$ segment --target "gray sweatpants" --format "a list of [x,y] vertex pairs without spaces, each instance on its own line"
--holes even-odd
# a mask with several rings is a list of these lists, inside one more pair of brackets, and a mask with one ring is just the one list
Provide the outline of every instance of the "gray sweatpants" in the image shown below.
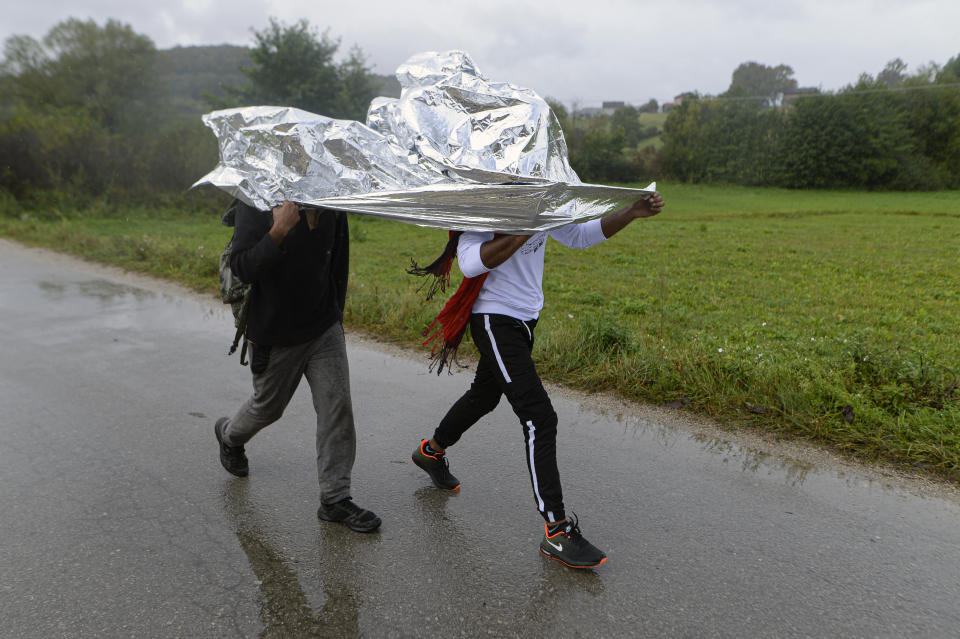
[[[301,379],[305,376],[310,387],[317,416],[316,442],[317,464],[321,503],[328,504],[350,497],[350,478],[355,456],[356,440],[344,336],[341,324],[337,323],[316,339],[300,345],[270,347],[266,369],[253,375],[254,392],[224,427],[224,442],[230,445],[245,445],[257,432],[281,418]],[[253,370],[257,353],[251,353],[251,365]]]

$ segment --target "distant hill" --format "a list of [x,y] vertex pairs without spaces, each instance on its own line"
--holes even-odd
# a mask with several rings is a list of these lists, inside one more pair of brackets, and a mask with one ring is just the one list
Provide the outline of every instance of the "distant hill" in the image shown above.
[[198,116],[210,110],[210,106],[205,99],[205,95],[224,96],[224,86],[235,86],[245,84],[246,78],[239,68],[250,65],[249,48],[233,45],[218,45],[214,46],[199,46],[177,47],[158,51],[158,68],[161,81],[170,96],[172,116]]
[[[204,96],[211,95],[221,97],[225,94],[224,87],[244,85],[247,81],[240,68],[251,64],[248,47],[234,45],[214,45],[210,46],[179,46],[158,51],[158,69],[162,86],[168,93],[171,107],[170,112],[171,118],[196,117],[212,109]],[[395,76],[373,74],[379,85],[379,95],[399,98],[401,87]]]

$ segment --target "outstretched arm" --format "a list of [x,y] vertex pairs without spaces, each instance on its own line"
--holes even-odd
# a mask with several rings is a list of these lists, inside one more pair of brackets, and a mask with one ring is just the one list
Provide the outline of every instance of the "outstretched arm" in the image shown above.
[[601,221],[601,228],[605,237],[610,238],[635,219],[650,217],[658,214],[664,206],[664,201],[659,192],[655,192],[647,199],[640,200],[618,211],[603,217]]

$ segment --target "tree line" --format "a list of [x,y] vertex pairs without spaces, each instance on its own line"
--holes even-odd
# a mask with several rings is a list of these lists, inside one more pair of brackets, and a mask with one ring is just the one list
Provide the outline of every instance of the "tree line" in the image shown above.
[[767,95],[754,93],[748,100],[735,72],[730,91],[716,98],[689,97],[671,113],[665,124],[662,157],[666,173],[686,181],[780,186],[791,188],[856,188],[910,190],[960,189],[960,54],[941,67],[931,64],[909,76],[901,59],[892,60],[876,77],[863,73],[857,81],[830,95],[815,90],[794,94],[789,102],[777,103],[775,98],[796,87],[787,81],[793,70],[784,66],[780,84],[767,84]]
[[[15,35],[5,41],[0,75],[0,195],[21,200],[42,199],[52,193],[77,197],[111,196],[145,200],[160,194],[181,193],[214,166],[217,159],[217,142],[198,117],[202,111],[253,104],[273,104],[295,106],[333,117],[363,120],[370,100],[384,91],[398,91],[399,85],[373,73],[357,47],[340,56],[340,40],[319,32],[303,20],[288,26],[273,20],[263,29],[254,32],[254,44],[233,83],[215,85],[203,94],[200,107],[191,96],[171,90],[168,65],[182,62],[183,55],[163,56],[148,37],[113,19],[104,23],[71,19],[58,23],[41,39]],[[220,54],[235,57],[237,53],[227,46]]]
[[[341,53],[341,41],[301,20],[289,26],[272,19],[264,29],[255,30],[252,48],[213,47],[232,72],[195,71],[190,82],[170,76],[170,65],[187,64],[187,51],[159,52],[148,37],[113,19],[103,24],[69,18],[53,27],[41,40],[19,35],[5,40],[0,73],[0,197],[38,201],[48,196],[152,198],[160,194],[181,193],[217,162],[216,141],[198,119],[201,111],[253,104],[284,104],[339,118],[363,120],[370,100],[377,95],[398,95],[399,83],[373,73],[358,46]],[[960,59],[959,55],[941,68],[934,64],[908,76],[901,61],[893,61],[875,77],[864,74],[856,83],[833,95],[806,95],[783,106],[773,97],[796,87],[791,68],[744,63],[734,73],[729,91],[715,99],[692,94],[665,119],[650,123],[657,102],[620,109],[611,116],[584,119],[551,101],[567,139],[571,164],[586,181],[626,182],[658,178],[796,187],[928,188],[960,188]],[[662,139],[662,147],[647,145],[652,139]]]

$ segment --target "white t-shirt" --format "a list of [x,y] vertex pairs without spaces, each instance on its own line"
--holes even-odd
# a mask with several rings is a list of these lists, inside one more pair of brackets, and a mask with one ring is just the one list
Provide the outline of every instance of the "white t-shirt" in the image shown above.
[[487,313],[507,315],[522,320],[531,320],[537,318],[543,306],[542,280],[544,265],[544,253],[548,237],[552,237],[567,247],[581,250],[605,241],[599,218],[583,223],[574,223],[533,235],[504,263],[493,269],[486,268],[480,258],[480,245],[495,238],[492,232],[464,231],[459,240],[457,257],[460,270],[467,277],[474,277],[489,272],[473,308],[473,313]]

